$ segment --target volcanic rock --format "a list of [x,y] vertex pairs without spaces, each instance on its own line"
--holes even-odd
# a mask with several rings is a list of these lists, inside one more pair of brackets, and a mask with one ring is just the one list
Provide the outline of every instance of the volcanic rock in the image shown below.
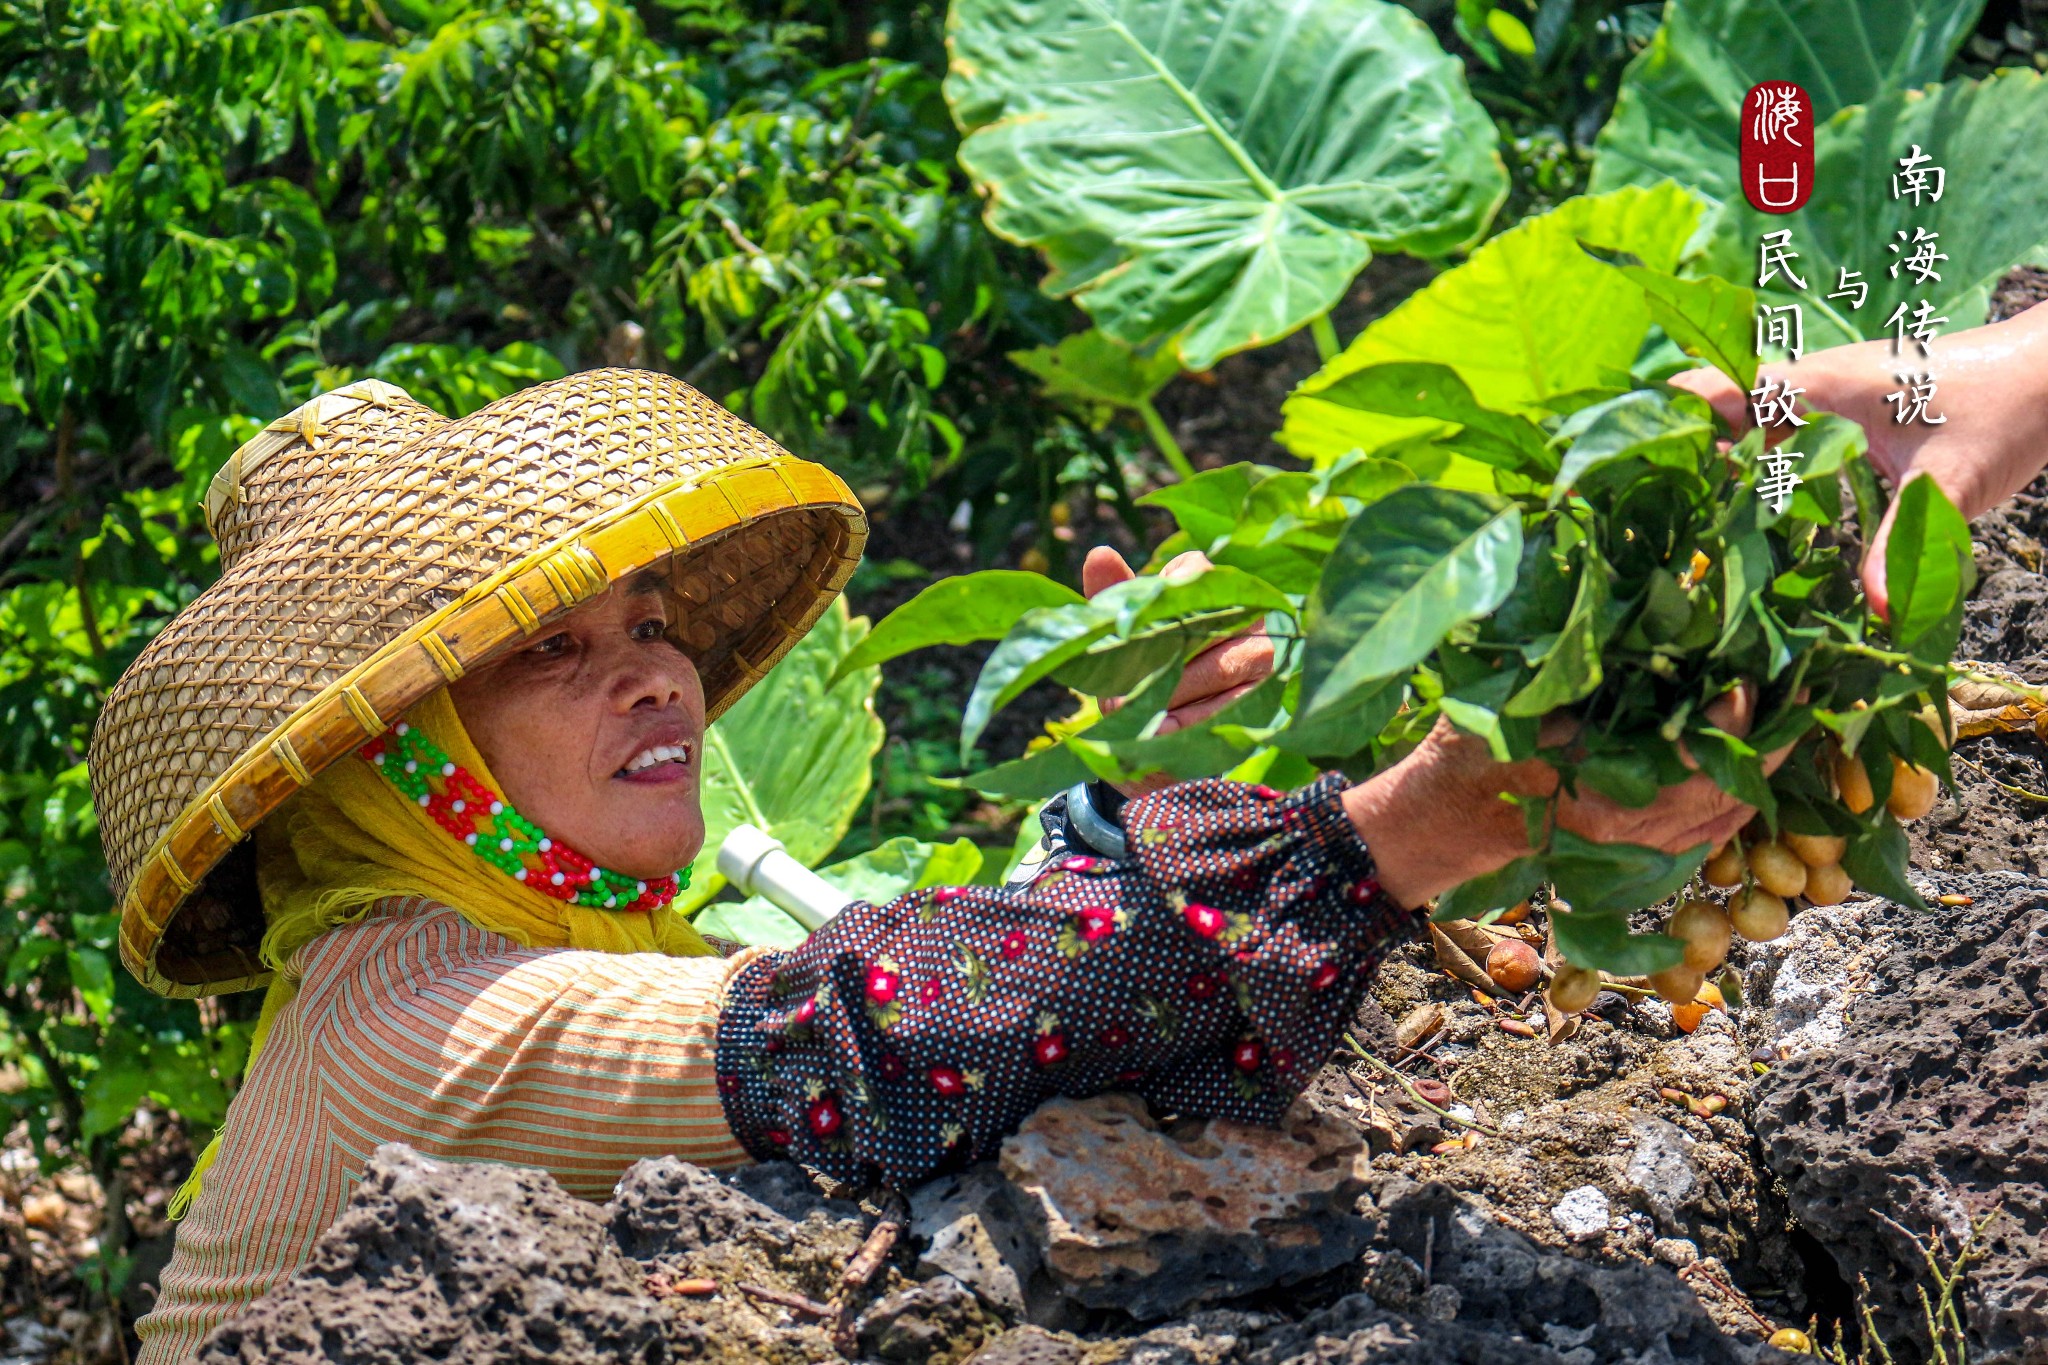
[[1969,1276],[1964,1306],[1972,1365],[2041,1365],[2048,1360],[2048,895],[2038,881],[2007,872],[1942,879],[1934,890],[1972,896],[1974,904],[1921,914],[1885,905],[1883,918],[1894,940],[1846,1011],[1840,1044],[1783,1062],[1757,1084],[1754,1124],[1767,1161],[1783,1180],[1795,1216],[1827,1247],[1850,1283],[1866,1276],[1879,1332],[1889,1341],[1926,1340],[1915,1286],[1930,1286],[1920,1244],[1937,1236],[1952,1254],[1968,1236],[1972,1223],[1994,1213]]
[[1371,1235],[1371,1224],[1354,1211],[1370,1169],[1360,1138],[1344,1124],[1298,1104],[1276,1129],[1206,1119],[1162,1131],[1134,1097],[1110,1095],[1084,1100],[1060,1100],[1042,1106],[1000,1150],[1001,1173],[1021,1192],[1027,1213],[1039,1229],[1046,1269],[1065,1294],[1091,1307],[1120,1309],[1142,1320],[1320,1274],[1357,1256]]
[[656,1302],[638,1293],[643,1272],[610,1242],[600,1210],[571,1196],[543,1172],[509,1166],[438,1163],[393,1143],[376,1149],[348,1206],[316,1246],[311,1262],[277,1290],[210,1335],[197,1355],[203,1365],[407,1365],[418,1360],[547,1361],[560,1365],[604,1365],[622,1361],[659,1365],[672,1359],[665,1316]]

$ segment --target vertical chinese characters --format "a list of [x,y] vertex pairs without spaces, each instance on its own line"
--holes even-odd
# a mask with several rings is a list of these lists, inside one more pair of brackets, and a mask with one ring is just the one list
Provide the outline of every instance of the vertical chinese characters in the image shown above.
[[[1753,420],[1759,430],[1806,425],[1806,420],[1797,413],[1797,401],[1805,391],[1775,377],[1760,376],[1749,396]],[[1760,354],[1767,345],[1782,346],[1795,361],[1803,354],[1803,305],[1796,301],[1779,306],[1758,304],[1757,345]],[[1792,231],[1788,228],[1764,234],[1759,244],[1757,287],[1763,288],[1781,277],[1788,286],[1803,290],[1808,286],[1795,267],[1800,254],[1792,245]],[[1762,472],[1756,491],[1776,512],[1782,512],[1801,481],[1793,469],[1797,456],[1780,448],[1768,448],[1757,458]]]
[[[1897,280],[1904,269],[1920,286],[1940,282],[1939,264],[1949,259],[1939,248],[1939,234],[1918,225],[1896,231],[1888,249],[1894,257],[1887,274]],[[1939,202],[1945,189],[1945,169],[1937,164],[1915,143],[1906,156],[1897,159],[1898,170],[1890,177],[1893,202],[1910,199],[1916,208]],[[1901,299],[1885,323],[1892,330],[1891,353],[1901,357],[1910,341],[1923,362],[1931,358],[1930,346],[1949,318],[1935,315],[1933,303],[1921,296],[1912,309]],[[1926,368],[1894,370],[1901,387],[1885,396],[1892,406],[1894,424],[1941,425],[1947,418],[1928,409],[1938,390],[1933,373]]]

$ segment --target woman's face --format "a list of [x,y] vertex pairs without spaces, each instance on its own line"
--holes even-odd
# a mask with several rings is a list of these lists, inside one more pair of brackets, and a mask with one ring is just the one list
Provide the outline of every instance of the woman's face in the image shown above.
[[549,834],[604,868],[648,880],[675,872],[697,856],[705,836],[698,785],[705,705],[699,676],[692,662],[666,637],[668,602],[657,576],[648,574],[623,583],[574,611],[520,651],[456,682],[449,690],[465,726],[513,806]]

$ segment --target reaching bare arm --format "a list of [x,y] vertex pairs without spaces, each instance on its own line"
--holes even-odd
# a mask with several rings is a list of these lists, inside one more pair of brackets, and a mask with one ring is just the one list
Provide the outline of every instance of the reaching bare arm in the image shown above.
[[[1943,335],[1933,342],[1929,359],[1892,356],[1890,341],[1872,341],[1814,351],[1796,362],[1764,366],[1758,379],[1777,378],[1803,391],[1802,408],[1835,412],[1863,424],[1870,437],[1872,461],[1896,486],[1921,475],[1931,476],[1968,519],[1982,514],[2025,486],[2048,462],[2048,303],[2005,321]],[[1948,419],[1936,425],[1897,423],[1886,395],[1900,389],[1899,373],[1909,358],[1938,382],[1936,410]],[[1718,370],[1700,369],[1676,376],[1672,382],[1704,396],[1739,434],[1751,426],[1747,395]],[[1888,516],[1868,545],[1862,570],[1867,593],[1881,614],[1888,606],[1883,563],[1891,523]],[[1773,442],[1790,433],[1787,425],[1766,432]]]

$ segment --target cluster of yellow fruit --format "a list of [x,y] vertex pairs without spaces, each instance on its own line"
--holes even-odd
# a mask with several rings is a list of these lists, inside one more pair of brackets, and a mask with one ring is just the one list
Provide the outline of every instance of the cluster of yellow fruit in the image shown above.
[[[1685,900],[1672,914],[1663,932],[1684,944],[1683,961],[1646,978],[1658,995],[1676,1007],[1695,1008],[1709,989],[1705,977],[1723,965],[1734,935],[1756,943],[1773,940],[1787,931],[1791,898],[1802,897],[1811,905],[1836,905],[1846,898],[1853,884],[1840,862],[1848,843],[1842,836],[1789,833],[1745,845],[1738,836],[1706,860],[1701,873],[1708,886],[1734,890],[1725,907],[1705,897]],[[1886,808],[1903,822],[1918,819],[1931,811],[1939,792],[1938,774],[1894,758],[1893,780]],[[1560,1012],[1574,1013],[1591,1006],[1601,987],[1598,971],[1569,964],[1555,973],[1547,996]],[[1852,813],[1869,811],[1876,798],[1862,760],[1845,755],[1834,765],[1837,795]]]

